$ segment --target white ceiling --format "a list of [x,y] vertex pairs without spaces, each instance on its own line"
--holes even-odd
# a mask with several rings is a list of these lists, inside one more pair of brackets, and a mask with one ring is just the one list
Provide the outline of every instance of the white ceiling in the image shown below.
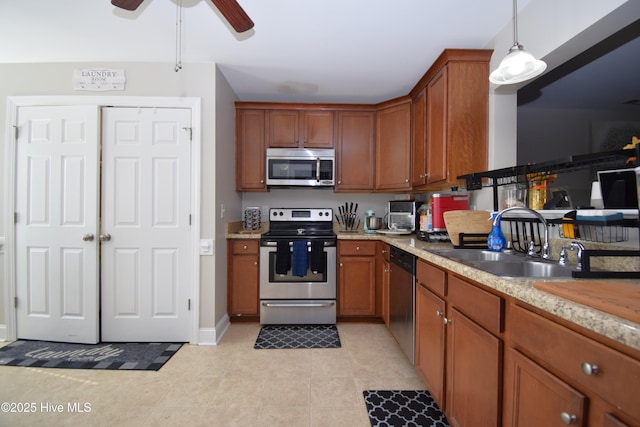
[[[240,35],[233,31],[209,0],[182,0],[182,63],[186,69],[190,62],[216,62],[241,100],[263,101],[375,103],[408,93],[445,47],[482,48],[512,20],[512,0],[238,0],[255,24],[254,29]],[[176,57],[176,0],[146,0],[136,12],[128,12],[116,8],[107,0],[0,0],[0,62],[88,62],[135,61],[166,62],[172,69]],[[519,0],[519,10],[525,8],[530,0]],[[502,57],[510,46],[505,46],[505,52],[493,53]]]

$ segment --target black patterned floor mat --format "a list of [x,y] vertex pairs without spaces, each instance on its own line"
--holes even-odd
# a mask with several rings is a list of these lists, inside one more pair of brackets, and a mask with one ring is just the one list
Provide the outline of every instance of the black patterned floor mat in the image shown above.
[[181,348],[182,344],[176,343],[112,343],[84,344],[49,342],[45,341],[19,340],[0,348],[0,366],[13,366],[74,369],[138,370],[158,370]]
[[372,427],[385,427],[390,426],[397,427],[450,427],[448,422],[428,391],[391,391],[367,390],[363,392],[370,421]]
[[316,348],[340,348],[341,344],[338,332],[335,325],[267,325],[262,327],[254,345],[254,349],[293,349]]

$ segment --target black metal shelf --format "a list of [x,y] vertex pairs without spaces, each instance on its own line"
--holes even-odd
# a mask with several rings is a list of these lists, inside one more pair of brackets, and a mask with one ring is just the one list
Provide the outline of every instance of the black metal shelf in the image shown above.
[[[515,183],[526,183],[528,174],[544,173],[557,174],[571,172],[589,168],[605,169],[610,168],[635,167],[640,153],[640,144],[634,149],[619,150],[596,153],[563,157],[555,160],[516,166],[458,176],[458,180],[465,180],[467,190],[477,190],[487,187],[493,187],[493,200],[494,210],[498,211],[498,187]],[[637,158],[631,165],[630,162],[632,157]]]

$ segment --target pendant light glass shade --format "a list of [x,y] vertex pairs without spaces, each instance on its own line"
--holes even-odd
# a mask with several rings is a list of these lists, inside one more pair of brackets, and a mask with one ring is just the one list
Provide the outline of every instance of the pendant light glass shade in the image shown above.
[[502,85],[519,83],[533,78],[544,72],[547,66],[545,62],[537,59],[531,54],[523,49],[522,45],[516,44],[509,50],[509,54],[502,60],[498,68],[491,73],[489,78],[492,83]]
[[533,78],[543,73],[547,66],[545,62],[541,60],[537,60],[533,55],[524,50],[523,46],[518,43],[517,22],[517,0],[514,0],[513,4],[514,24],[513,28],[514,44],[509,50],[508,54],[501,62],[497,69],[490,74],[489,79],[492,83],[502,85],[519,83]]

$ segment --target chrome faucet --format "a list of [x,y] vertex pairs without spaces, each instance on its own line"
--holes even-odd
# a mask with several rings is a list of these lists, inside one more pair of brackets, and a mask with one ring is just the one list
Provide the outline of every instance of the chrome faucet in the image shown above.
[[574,241],[568,246],[563,246],[560,252],[559,257],[558,263],[561,265],[567,265],[567,255],[566,250],[577,250],[577,270],[582,270],[582,266],[583,262],[582,258],[585,248],[583,244]]
[[[518,210],[523,210],[532,214],[538,218],[542,223],[544,227],[544,242],[542,248],[542,259],[550,259],[549,231],[549,227],[547,222],[543,216],[538,212],[534,210],[524,207],[520,206],[515,206],[504,209],[498,213],[495,217],[493,221],[493,226],[497,225],[501,218],[503,214],[511,211]],[[529,249],[528,254],[531,255],[533,254],[533,248],[534,242],[532,241],[528,245]]]

